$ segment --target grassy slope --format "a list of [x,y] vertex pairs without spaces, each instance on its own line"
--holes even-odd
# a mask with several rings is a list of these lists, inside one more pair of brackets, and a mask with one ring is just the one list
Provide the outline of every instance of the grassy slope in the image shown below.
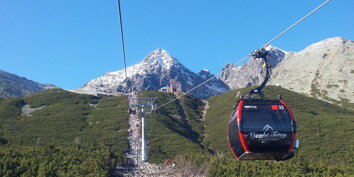
[[[353,158],[354,140],[353,136],[354,132],[353,126],[354,118],[354,112],[342,108],[328,103],[277,87],[268,85],[265,89],[267,98],[276,98],[277,94],[281,95],[287,104],[291,107],[297,122],[298,130],[297,137],[300,141],[300,149],[297,155],[294,159],[281,163],[287,165],[293,163],[299,164],[303,163],[322,164],[326,166],[351,167],[354,163]],[[237,102],[236,93],[240,91],[245,95],[249,88],[230,92],[220,95],[208,99],[210,108],[207,113],[205,122],[207,135],[202,142],[220,154],[224,154],[228,157],[232,157],[227,145],[226,134],[226,128],[228,120],[232,110],[232,106]],[[270,163],[264,162],[255,162],[252,164],[264,165]],[[243,164],[250,163],[251,166],[252,162],[244,162]]]
[[[18,98],[4,99],[0,99],[0,138],[6,139],[8,142],[7,146],[12,146],[19,145],[40,147],[38,146],[48,147],[48,145],[55,146],[75,147],[79,146],[84,149],[88,154],[99,148],[106,148],[112,154],[111,156],[122,163],[125,159],[123,152],[127,151],[128,147],[126,139],[128,126],[127,117],[128,102],[126,96],[101,98],[93,96],[77,94],[58,89],[54,89],[38,93],[22,99]],[[36,111],[30,116],[21,115],[21,107],[26,104],[34,108],[45,106],[41,109]],[[93,151],[87,150],[88,149],[93,149]]]
[[[173,159],[178,155],[197,154],[201,155],[207,153],[201,144],[201,135],[203,132],[202,127],[201,116],[202,102],[197,98],[190,96],[185,96],[180,99],[159,109],[157,113],[153,115],[154,122],[153,122],[150,115],[148,116],[147,125],[147,131],[149,135],[153,123],[154,123],[153,128],[150,141],[148,141],[150,162],[159,163],[166,159]],[[147,91],[142,93],[143,96],[154,97],[158,97],[158,105],[161,105],[177,97],[171,93],[165,93],[153,91]]]

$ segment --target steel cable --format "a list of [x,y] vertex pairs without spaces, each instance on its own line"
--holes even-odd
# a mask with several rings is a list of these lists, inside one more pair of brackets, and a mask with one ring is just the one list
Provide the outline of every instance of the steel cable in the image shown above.
[[127,74],[127,68],[126,59],[125,44],[124,40],[123,25],[121,11],[120,0],[117,0],[118,11],[120,26],[121,41],[122,45],[122,51],[123,55],[124,67],[126,82],[126,94],[128,91],[128,82],[129,82]]
[[271,43],[287,32],[301,22],[311,15],[317,11],[325,5],[331,1],[332,0],[328,0],[326,1],[313,10],[302,18],[296,22],[280,33],[268,42],[261,47],[262,48],[266,47]]
[[[268,42],[261,47],[260,49],[265,47],[267,46],[274,41],[287,32],[301,22],[317,11],[325,5],[331,1],[332,0],[328,0],[326,1],[317,7],[309,13],[296,22],[280,33]],[[205,81],[193,88],[179,96],[163,104],[156,109],[157,110],[167,105],[180,98],[198,88],[215,78],[216,78],[216,75],[212,77]],[[245,60],[249,57],[251,53],[248,56],[238,61],[235,65],[237,65],[244,61]],[[225,70],[220,73],[221,74],[223,73],[227,70]]]
[[[165,106],[182,97],[188,94],[194,90],[200,87],[210,81],[217,77],[215,74],[214,76],[205,81],[201,83],[195,87],[184,93],[169,101],[156,108],[156,110],[160,109],[160,108]],[[236,65],[241,64],[241,62],[242,62],[248,58],[250,57],[248,56],[247,56],[237,62]],[[222,73],[226,71],[227,70],[220,72]]]

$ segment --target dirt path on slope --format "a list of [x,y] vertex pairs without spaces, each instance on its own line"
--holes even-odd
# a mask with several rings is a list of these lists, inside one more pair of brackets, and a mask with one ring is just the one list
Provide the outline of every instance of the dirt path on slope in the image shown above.
[[[137,115],[139,115],[137,111],[135,114],[130,114],[128,118],[129,126],[128,132],[128,136],[127,140],[129,144],[129,151],[125,154],[128,160],[128,164],[121,166],[117,166],[115,171],[110,175],[117,177],[125,177],[123,176],[132,177],[177,177],[185,177],[189,176],[204,177],[207,175],[205,169],[196,170],[191,167],[193,166],[177,167],[174,163],[166,165],[151,164],[146,162],[140,162],[141,152],[141,136],[140,132],[141,126],[141,118]],[[181,117],[184,117],[184,120],[187,121],[183,110],[182,105],[178,104],[181,109]],[[137,104],[130,100],[130,106]],[[135,94],[131,94],[130,97],[135,97]]]
[[202,100],[202,101],[204,104],[204,109],[202,113],[203,113],[202,116],[202,120],[205,120],[207,111],[209,108],[209,104],[207,100]]

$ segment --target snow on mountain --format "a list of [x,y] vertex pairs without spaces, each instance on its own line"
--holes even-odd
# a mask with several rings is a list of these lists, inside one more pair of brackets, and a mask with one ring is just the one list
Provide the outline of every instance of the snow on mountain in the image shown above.
[[[181,82],[182,86],[182,91],[186,92],[206,80],[214,76],[213,74],[206,70],[202,70],[199,74],[193,72],[184,66],[175,58],[169,54],[166,50],[160,49],[156,49],[150,53],[139,63],[127,68],[127,75],[130,82],[128,89],[132,87],[136,90],[157,90],[169,84],[170,79],[175,79]],[[74,90],[74,92],[90,94],[102,93],[111,94],[119,92],[124,92],[127,90],[124,70],[121,70],[107,73],[100,77],[92,80],[87,83],[82,87]],[[190,93],[201,98],[207,98],[214,95],[222,93],[229,90],[227,86],[223,82],[216,78]]]
[[[251,58],[249,61],[241,66],[237,66],[233,64],[226,64],[222,70],[220,74],[220,78],[224,83],[228,85],[231,90],[256,85],[263,81],[265,74],[265,68],[262,67],[265,62],[261,59],[256,58]],[[268,63],[274,68],[284,59],[288,55],[293,53],[287,52],[272,46],[267,46],[269,47],[264,48],[269,52],[267,56]]]

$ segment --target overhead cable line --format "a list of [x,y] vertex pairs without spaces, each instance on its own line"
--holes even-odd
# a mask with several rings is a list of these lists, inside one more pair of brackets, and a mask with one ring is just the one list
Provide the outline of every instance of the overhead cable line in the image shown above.
[[[188,94],[198,88],[210,81],[217,77],[215,74],[214,76],[205,81],[201,83],[195,87],[186,92],[179,96],[178,96],[175,98],[163,104],[156,109],[156,110],[160,109],[160,108],[165,106],[182,97]],[[249,56],[247,56],[242,59],[238,61],[239,62],[235,64],[237,65],[240,64],[245,60],[249,58]],[[220,72],[222,73],[225,71]]]
[[[260,49],[266,47],[277,39],[284,34],[301,22],[317,11],[325,5],[331,1],[332,0],[328,0],[326,1],[317,7],[309,13],[296,22],[280,33],[268,42],[261,47]],[[212,80],[212,79],[216,78],[216,75],[212,77],[205,81],[193,88],[179,96],[163,104],[156,109],[157,110],[167,105],[180,98],[198,88]],[[238,61],[235,65],[237,65],[239,64],[248,58],[251,54],[251,52],[249,55]],[[227,70],[225,70],[220,73],[221,74],[223,73]]]
[[296,22],[280,33],[268,42],[261,47],[262,48],[266,47],[271,43],[287,32],[298,24],[303,21],[308,17],[317,11],[325,5],[331,1],[332,0],[328,0],[326,1],[313,10],[302,18]]
[[153,129],[154,125],[154,121],[156,118],[154,120],[154,116],[155,112],[153,111],[151,111],[151,120],[153,120],[149,122],[153,122],[151,124],[151,126],[147,140],[149,143],[151,139],[151,137],[150,139]]
[[126,59],[125,44],[124,40],[123,25],[121,11],[120,0],[117,0],[118,11],[120,26],[121,41],[122,45],[122,51],[123,55],[124,67],[126,83],[126,92],[128,92],[128,83],[127,68]]

